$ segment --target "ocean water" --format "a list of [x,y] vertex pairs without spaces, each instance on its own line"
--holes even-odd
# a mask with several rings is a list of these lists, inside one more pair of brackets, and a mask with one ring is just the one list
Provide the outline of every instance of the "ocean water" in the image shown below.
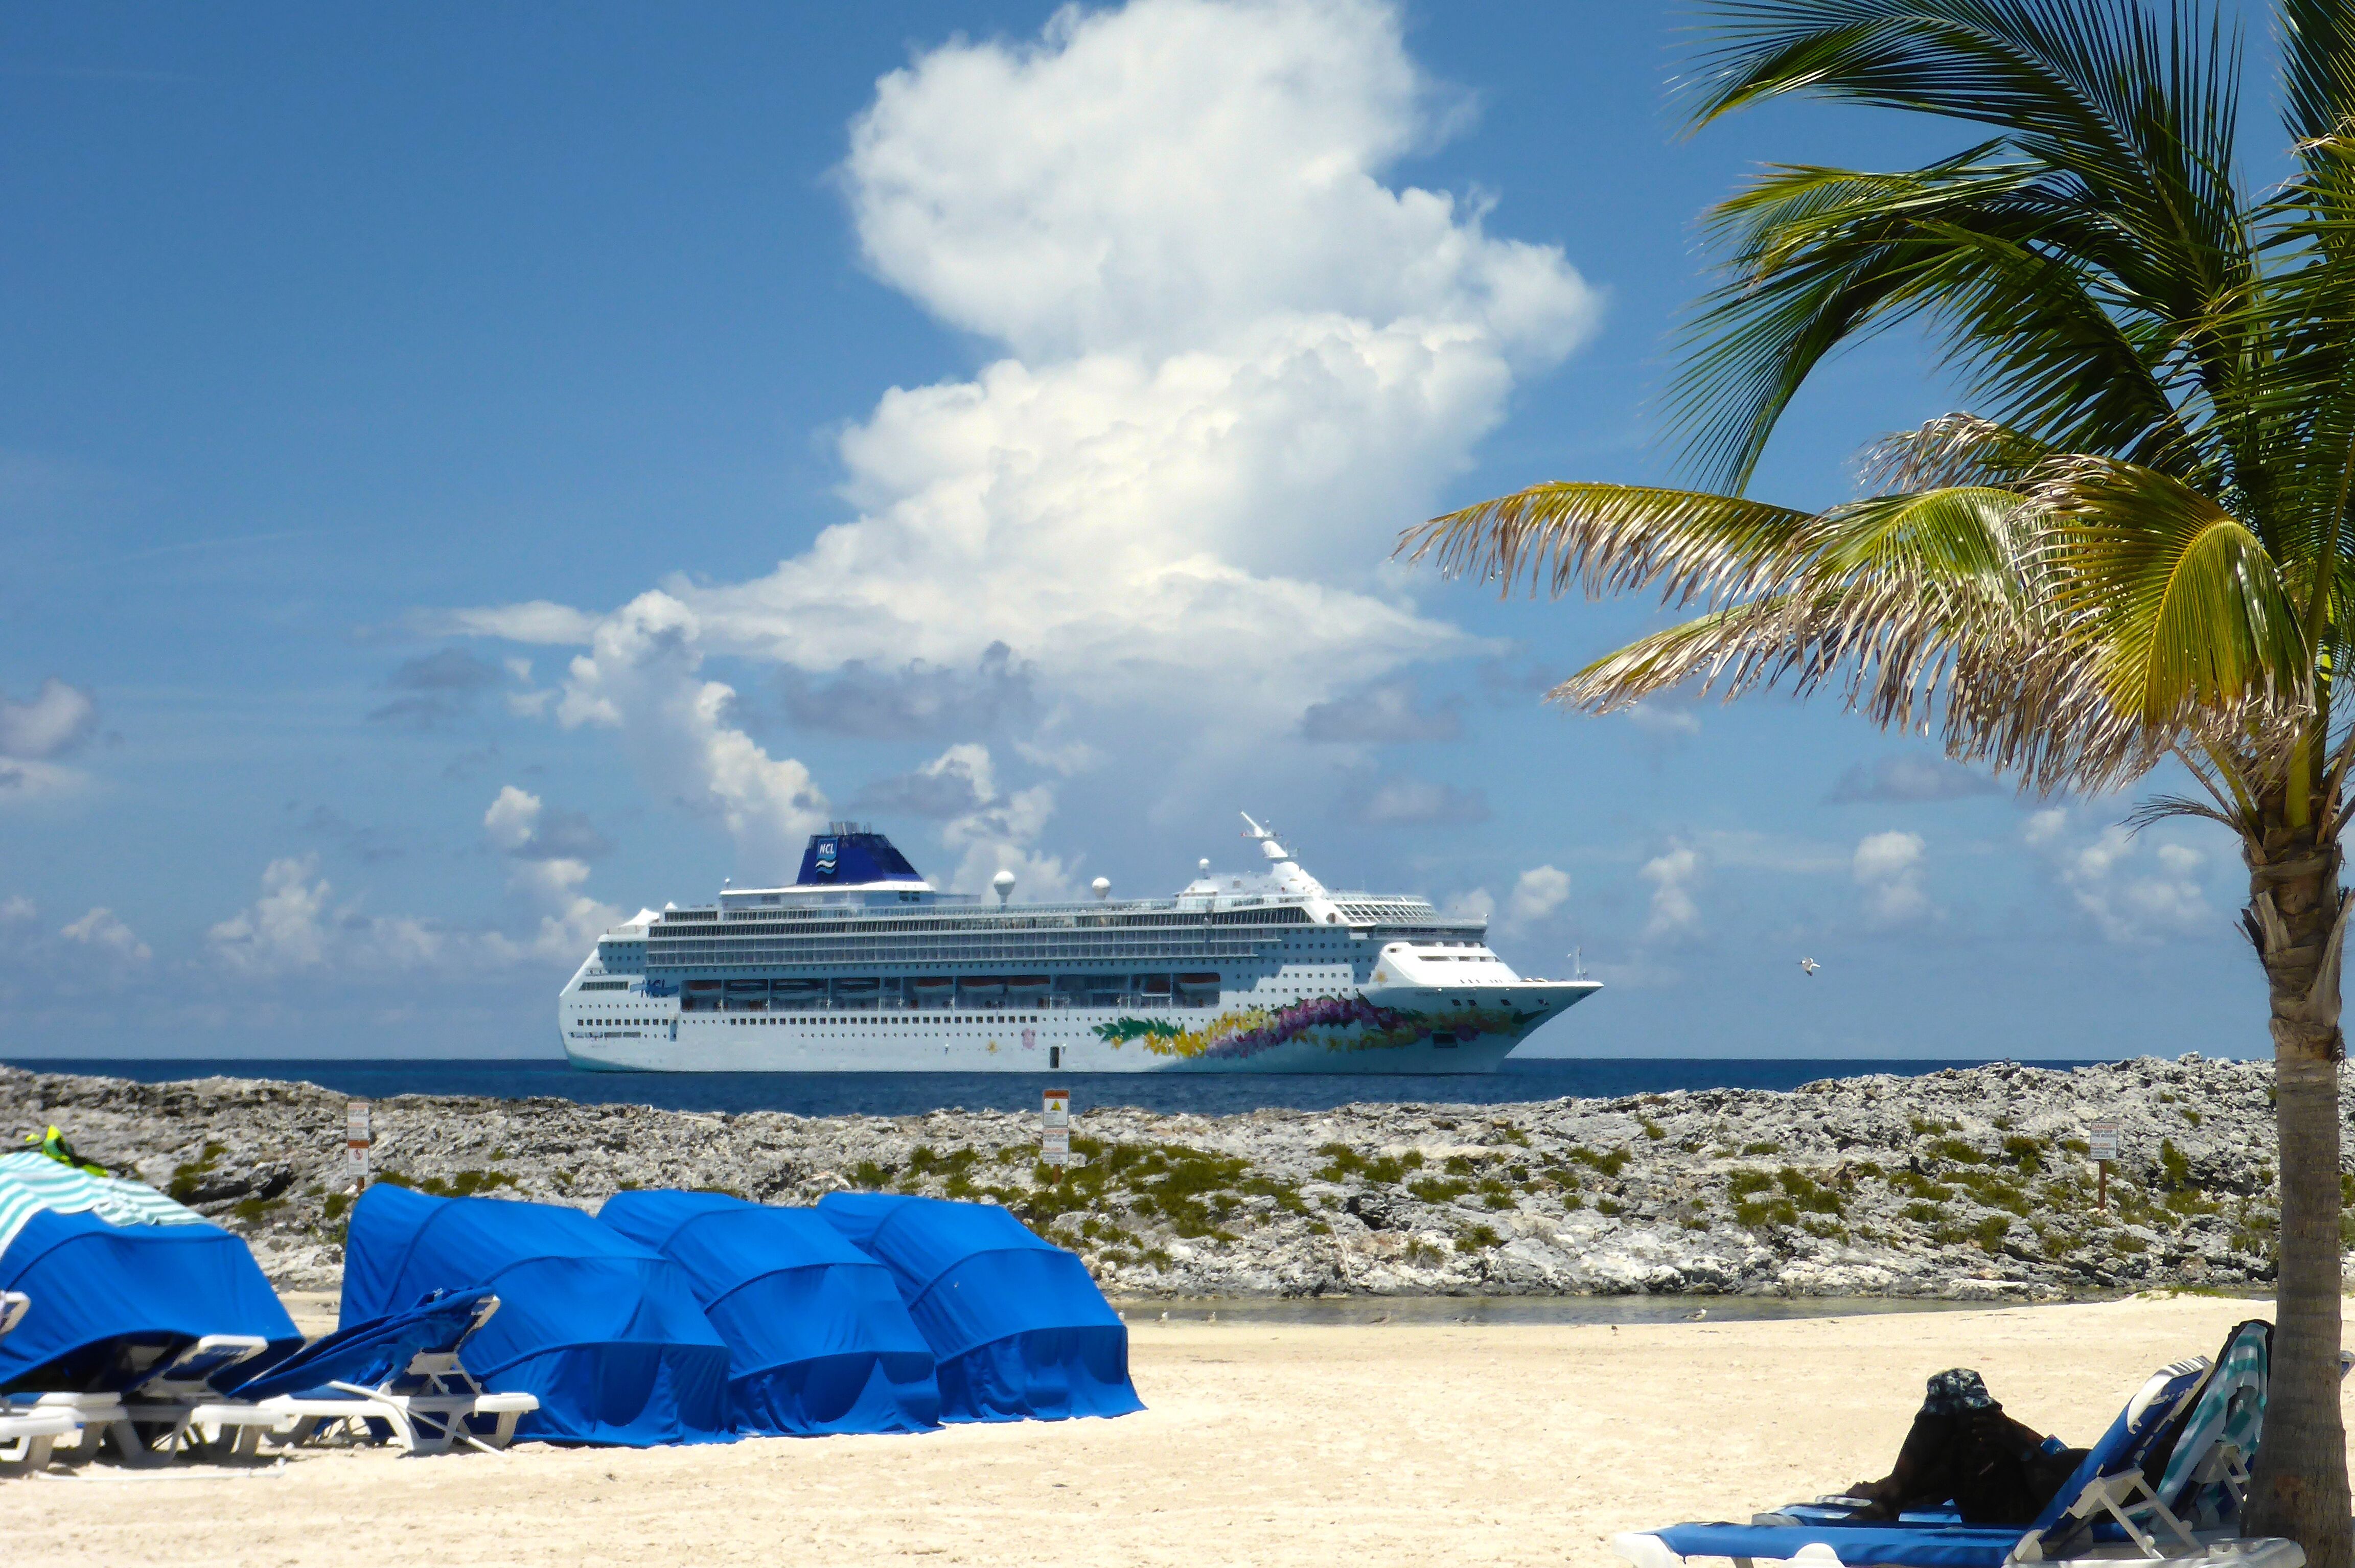
[[[554,1097],[586,1104],[625,1104],[695,1112],[779,1111],[803,1115],[906,1115],[944,1109],[1035,1111],[1046,1085],[1070,1089],[1073,1112],[1122,1105],[1163,1113],[1233,1114],[1262,1108],[1323,1110],[1351,1104],[1499,1104],[1567,1097],[1604,1097],[1709,1088],[1788,1090],[1816,1080],[1878,1073],[1920,1075],[2001,1059],[1960,1060],[1593,1058],[1508,1060],[1497,1073],[1475,1076],[1009,1073],[631,1073],[572,1072],[561,1059],[466,1060],[180,1060],[14,1059],[8,1064],[40,1072],[112,1075],[154,1083],[217,1075],[306,1082],[357,1097],[375,1099],[402,1094]],[[2033,1065],[2062,1069],[2085,1063],[2040,1061]]]

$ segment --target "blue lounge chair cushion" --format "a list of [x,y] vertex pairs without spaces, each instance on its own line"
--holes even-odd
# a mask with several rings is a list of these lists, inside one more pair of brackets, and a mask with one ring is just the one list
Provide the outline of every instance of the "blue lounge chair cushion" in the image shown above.
[[400,1379],[417,1354],[452,1352],[475,1324],[483,1304],[495,1295],[487,1287],[439,1293],[416,1307],[336,1330],[230,1391],[232,1397],[253,1402],[284,1395],[326,1397],[345,1392],[328,1386],[337,1381],[372,1390]]
[[1680,1556],[1786,1559],[1811,1542],[1828,1545],[1843,1563],[1855,1568],[1884,1563],[1902,1568],[1998,1568],[2027,1531],[2012,1527],[1859,1525],[1823,1528],[1698,1523],[1678,1525],[1650,1531]]

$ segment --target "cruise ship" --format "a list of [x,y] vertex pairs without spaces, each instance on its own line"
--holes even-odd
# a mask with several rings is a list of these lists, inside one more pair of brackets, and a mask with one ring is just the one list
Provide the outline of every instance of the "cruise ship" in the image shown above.
[[1243,816],[1262,864],[1248,871],[1201,874],[1172,898],[1119,901],[1099,877],[1091,901],[1017,904],[1011,872],[995,878],[994,896],[938,891],[881,833],[847,822],[811,837],[792,886],[723,890],[712,905],[645,911],[605,933],[559,996],[559,1029],[570,1062],[585,1070],[684,1072],[1126,1072],[1488,1073],[1531,1031],[1601,987],[1593,981],[1522,979],[1486,944],[1486,919],[1443,913],[1423,898],[1327,891],[1270,832]]

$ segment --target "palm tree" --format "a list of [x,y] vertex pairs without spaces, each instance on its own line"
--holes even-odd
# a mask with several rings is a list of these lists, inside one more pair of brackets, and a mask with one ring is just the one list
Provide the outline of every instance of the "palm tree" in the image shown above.
[[[2343,0],[2286,0],[2277,12],[2289,177],[2258,191],[2234,161],[2241,40],[2201,0],[2161,13],[2129,0],[1718,0],[1692,79],[1695,124],[1792,93],[1945,117],[1985,139],[1928,166],[1889,173],[1770,165],[1710,215],[1726,275],[1698,312],[1670,405],[1702,489],[1544,483],[1409,529],[1400,549],[1510,592],[1654,590],[1697,617],[1602,657],[1551,693],[1569,706],[1604,713],[1694,681],[1731,696],[1774,686],[1831,693],[1882,727],[1938,733],[1949,755],[2009,773],[2033,792],[2115,790],[2170,759],[2198,781],[2200,795],[2150,800],[2137,817],[2205,816],[2239,835],[2251,890],[2243,923],[2269,983],[2282,1174],[2276,1333],[2265,1431],[2248,1526],[2300,1541],[2316,1568],[2350,1568],[2350,1501],[2336,1362],[2340,1339],[2339,958],[2350,901],[2339,883],[2355,725],[2333,723],[2337,680],[2355,645],[2355,10]],[[1901,322],[1929,332],[1975,408],[1886,439],[1868,454],[1860,498],[1811,513],[1744,495],[1759,455],[1797,389],[1834,350]]]

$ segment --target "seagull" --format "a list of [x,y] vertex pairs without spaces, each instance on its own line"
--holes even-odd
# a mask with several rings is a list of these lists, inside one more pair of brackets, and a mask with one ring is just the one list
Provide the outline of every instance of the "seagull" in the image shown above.
[[1804,956],[1797,962],[1805,976],[1812,976],[1820,967],[1819,964],[1810,957]]

